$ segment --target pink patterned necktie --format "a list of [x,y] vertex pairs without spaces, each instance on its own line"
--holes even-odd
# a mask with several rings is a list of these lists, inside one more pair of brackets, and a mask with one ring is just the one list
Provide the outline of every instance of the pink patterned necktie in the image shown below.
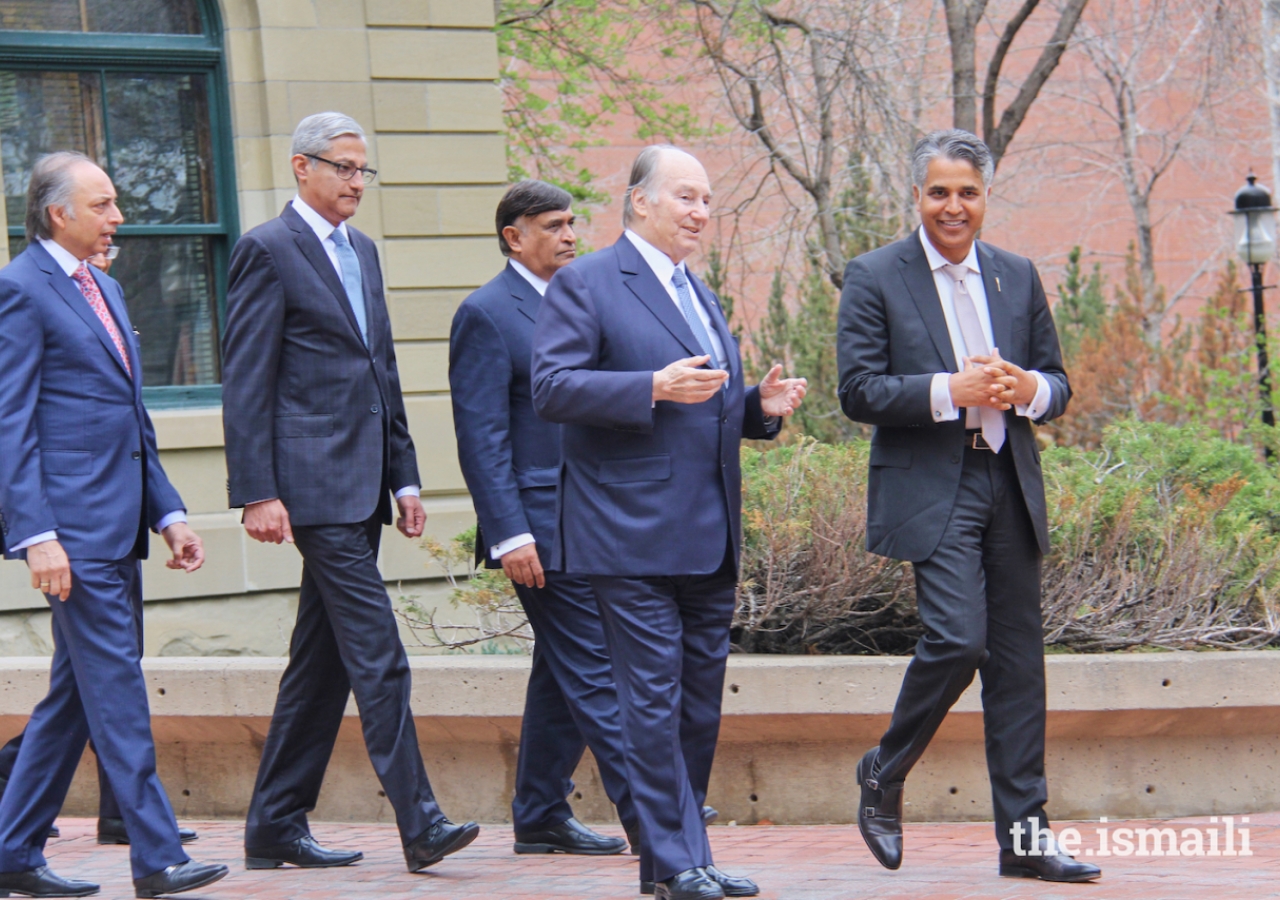
[[117,349],[128,373],[132,377],[132,370],[122,337],[104,299],[96,281],[89,271],[87,262],[81,262],[80,266],[72,273],[72,277],[76,282],[81,292],[106,329]]

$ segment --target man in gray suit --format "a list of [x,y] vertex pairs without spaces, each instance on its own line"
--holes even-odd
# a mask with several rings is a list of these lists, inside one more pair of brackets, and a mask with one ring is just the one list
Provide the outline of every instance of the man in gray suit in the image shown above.
[[306,816],[314,807],[349,696],[354,691],[370,761],[396,814],[407,866],[414,873],[471,843],[478,831],[476,824],[453,825],[436,804],[421,758],[410,703],[411,673],[377,561],[382,527],[392,522],[392,495],[399,508],[398,527],[407,538],[421,535],[425,522],[413,443],[409,435],[377,253],[372,240],[346,224],[377,171],[368,168],[364,135],[357,122],[337,112],[306,117],[294,132],[291,163],[299,192],[278,217],[249,231],[236,243],[231,260],[224,352],[223,409],[231,507],[244,507],[244,527],[255,541],[295,543],[304,561],[297,618],[244,834],[248,868],[321,867],[352,864],[362,853],[322,848],[311,836]]
[[980,670],[987,751],[1002,875],[1075,882],[1097,878],[1100,871],[1061,852],[1048,830],[1044,768],[1045,690],[1040,596],[1040,560],[1049,547],[1045,496],[1033,423],[1063,414],[1071,394],[1054,325],[1038,274],[1031,261],[978,241],[995,166],[986,144],[965,131],[931,133],[917,144],[912,158],[913,191],[923,226],[905,239],[854,259],[846,269],[839,313],[838,350],[841,406],[851,419],[875,426],[870,456],[867,547],[871,552],[913,562],[919,613],[925,631],[905,675],[889,728],[858,765],[860,831],[875,856],[886,868],[897,869],[903,856],[901,822],[904,781],[950,708]]

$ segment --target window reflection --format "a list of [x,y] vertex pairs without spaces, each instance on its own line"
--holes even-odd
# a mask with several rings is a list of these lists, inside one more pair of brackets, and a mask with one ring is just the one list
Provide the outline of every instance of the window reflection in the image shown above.
[[196,0],[0,0],[0,28],[7,30],[113,33],[186,34],[201,34],[203,29]]

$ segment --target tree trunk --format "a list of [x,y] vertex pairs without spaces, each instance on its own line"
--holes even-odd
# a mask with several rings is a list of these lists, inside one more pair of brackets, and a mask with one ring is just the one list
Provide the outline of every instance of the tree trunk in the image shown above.
[[984,12],[987,0],[944,0],[944,4],[952,63],[953,127],[977,134],[976,39],[976,27]]

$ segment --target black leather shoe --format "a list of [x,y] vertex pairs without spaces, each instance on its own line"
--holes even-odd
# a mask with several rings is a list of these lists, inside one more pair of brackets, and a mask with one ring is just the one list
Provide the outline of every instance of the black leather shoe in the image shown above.
[[759,887],[749,878],[731,876],[722,872],[713,866],[708,866],[703,869],[707,876],[717,883],[721,888],[726,897],[747,897],[756,896],[760,891]]
[[50,839],[57,839],[61,837],[60,829],[56,826],[51,826],[48,833],[47,837]]
[[99,885],[88,882],[61,878],[51,871],[47,865],[23,872],[0,873],[0,897],[9,897],[13,895],[36,898],[69,897],[83,897],[97,894],[100,889]]
[[176,864],[142,878],[134,879],[135,895],[143,900],[184,892],[209,885],[225,877],[229,871],[227,865],[217,864],[201,864],[190,859],[182,863]]
[[[97,843],[101,845],[126,845],[130,843],[123,819],[117,818],[98,818]],[[194,842],[199,838],[196,831],[189,828],[179,827],[178,831],[181,843],[186,844]]]
[[871,776],[878,752],[877,746],[868,751],[859,762],[856,771],[856,779],[861,791],[858,813],[858,824],[861,835],[876,859],[886,868],[893,870],[900,868],[903,852],[902,831],[903,783],[883,785]]
[[286,864],[304,868],[317,868],[345,866],[363,859],[362,851],[330,850],[319,845],[310,834],[289,843],[256,848],[246,848],[245,869],[274,869]]
[[604,836],[593,831],[572,817],[559,824],[545,829],[516,834],[514,849],[515,854],[538,854],[559,852],[580,855],[612,855],[622,852],[627,846],[627,842],[619,838]]
[[704,825],[708,825],[711,824],[718,819],[719,815],[718,811],[714,808],[710,806],[703,806],[701,812]]
[[1040,855],[1018,855],[1012,850],[1001,850],[999,858],[999,875],[1007,877],[1037,878],[1045,881],[1075,883],[1091,881],[1100,877],[1102,873],[1098,866],[1077,861],[1057,848],[1049,847]]
[[475,839],[479,831],[479,827],[474,821],[458,825],[444,817],[421,835],[405,846],[404,852],[406,863],[410,872],[415,873],[442,860],[446,856],[463,849]]
[[720,885],[708,875],[704,869],[694,868],[682,872],[673,877],[655,884],[655,900],[720,900],[726,896]]

